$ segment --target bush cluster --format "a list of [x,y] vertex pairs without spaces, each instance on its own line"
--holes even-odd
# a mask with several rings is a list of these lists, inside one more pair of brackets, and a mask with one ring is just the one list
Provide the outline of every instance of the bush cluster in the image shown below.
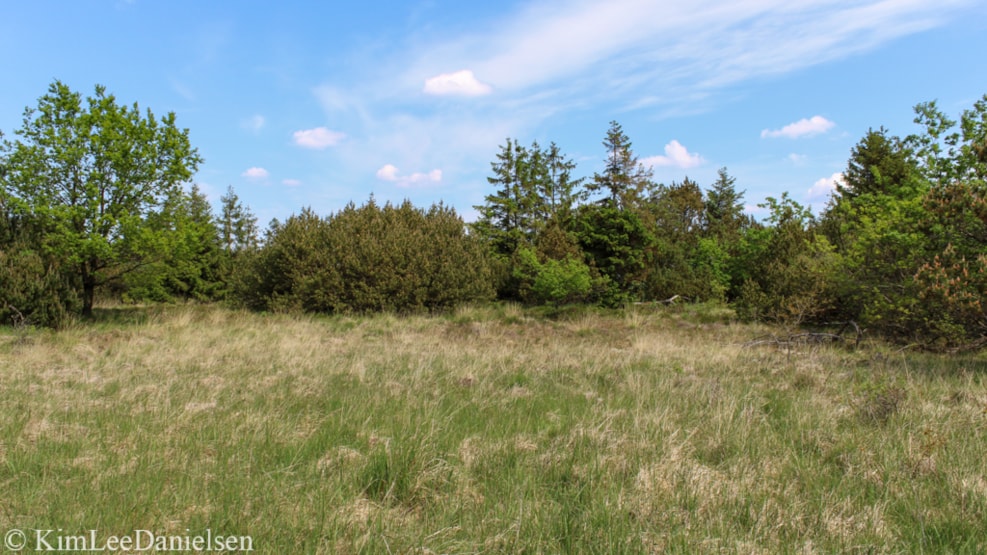
[[460,303],[490,299],[493,293],[491,268],[483,245],[467,234],[463,221],[451,208],[436,204],[427,210],[416,208],[408,201],[398,206],[380,206],[372,200],[359,208],[351,204],[339,212],[324,218],[307,209],[270,229],[263,246],[250,260],[246,279],[240,284],[239,297],[250,307],[261,310],[336,313],[376,311],[430,311],[447,309]]

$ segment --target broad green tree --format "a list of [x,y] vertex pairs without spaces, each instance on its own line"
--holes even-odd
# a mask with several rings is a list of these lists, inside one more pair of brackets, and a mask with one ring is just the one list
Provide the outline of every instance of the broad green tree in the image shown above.
[[922,130],[900,141],[883,130],[869,132],[853,150],[845,174],[848,185],[839,187],[823,218],[822,229],[831,240],[842,260],[836,279],[838,298],[836,307],[840,317],[854,319],[870,329],[896,339],[935,348],[978,343],[985,334],[987,318],[980,301],[987,292],[982,274],[987,254],[987,193],[985,158],[981,154],[987,141],[987,96],[962,113],[958,122],[945,115],[933,101],[916,105],[916,122]]
[[915,108],[916,117],[914,121],[924,129],[922,133],[910,135],[904,142],[913,150],[925,177],[933,186],[944,185],[958,181],[982,181],[987,179],[987,94],[963,112],[958,123],[942,112],[935,101],[920,103]]
[[2,189],[14,213],[35,219],[46,230],[43,248],[73,269],[81,285],[82,315],[91,317],[96,290],[109,280],[139,267],[148,260],[146,217],[162,209],[166,199],[192,177],[202,159],[191,145],[187,131],[176,127],[174,112],[159,119],[149,110],[142,112],[136,103],[131,106],[122,105],[101,86],[96,86],[94,96],[85,99],[62,82],[54,81],[36,107],[25,109],[22,126],[16,133],[18,140],[4,142],[0,154],[3,168]]

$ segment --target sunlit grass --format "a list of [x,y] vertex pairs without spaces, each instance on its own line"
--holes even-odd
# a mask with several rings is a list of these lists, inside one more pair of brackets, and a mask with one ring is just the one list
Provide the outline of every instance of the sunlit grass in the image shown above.
[[200,531],[251,536],[260,553],[714,552],[718,553],[981,552],[987,550],[987,392],[984,355],[956,358],[905,353],[874,344],[857,350],[811,345],[782,349],[744,344],[773,330],[730,323],[729,312],[713,307],[639,308],[618,313],[579,308],[534,314],[514,304],[461,309],[445,316],[303,317],[252,314],[209,307],[156,308],[103,313],[100,323],[61,331],[0,334],[0,530],[51,528],[122,535],[139,528],[168,534]]

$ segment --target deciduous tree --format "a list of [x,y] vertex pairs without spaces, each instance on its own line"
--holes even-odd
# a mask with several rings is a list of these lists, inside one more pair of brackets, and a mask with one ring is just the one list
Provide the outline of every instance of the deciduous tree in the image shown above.
[[82,315],[91,317],[96,289],[111,279],[141,266],[147,261],[146,216],[161,209],[166,199],[192,177],[202,159],[190,143],[187,131],[176,127],[174,112],[158,119],[149,110],[142,112],[136,103],[131,106],[122,105],[101,86],[96,86],[94,96],[84,99],[62,82],[56,80],[34,108],[26,108],[17,141],[4,141],[0,155],[5,170],[2,175],[2,189],[14,213],[37,220],[46,231],[42,248],[73,269],[82,287]]

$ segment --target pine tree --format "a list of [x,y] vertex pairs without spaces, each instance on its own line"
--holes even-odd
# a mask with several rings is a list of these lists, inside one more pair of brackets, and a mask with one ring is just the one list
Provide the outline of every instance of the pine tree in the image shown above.
[[533,217],[532,213],[535,195],[534,185],[528,177],[531,171],[529,151],[517,141],[508,138],[497,155],[497,160],[490,164],[494,174],[486,180],[498,189],[494,193],[485,197],[486,204],[474,206],[480,213],[480,219],[474,224],[473,229],[480,236],[490,242],[495,252],[502,255],[510,255],[521,245],[530,241],[532,237]]
[[735,186],[736,178],[730,176],[725,167],[718,170],[718,178],[706,193],[704,221],[707,235],[718,238],[735,237],[748,222],[748,218],[744,217],[743,196],[745,191],[737,192]]
[[225,196],[221,197],[222,209],[220,228],[222,245],[226,253],[232,255],[239,252],[256,248],[258,243],[258,234],[257,219],[248,208],[243,205],[230,185]]
[[916,166],[909,151],[898,137],[890,136],[883,127],[876,131],[871,129],[851,151],[851,156],[844,174],[845,185],[837,184],[837,192],[840,197],[851,199],[866,194],[893,194],[903,186],[909,184],[916,170]]
[[590,192],[605,190],[610,196],[600,202],[610,203],[621,209],[635,208],[639,205],[643,192],[651,186],[654,171],[641,165],[632,150],[632,143],[618,122],[612,120],[603,144],[607,152],[607,162],[604,172],[595,174],[591,183],[586,186]]
[[564,223],[571,219],[573,207],[584,198],[586,193],[582,189],[584,178],[572,179],[572,173],[576,167],[576,163],[563,155],[556,143],[552,142],[547,149],[543,151],[545,179],[540,181],[541,186],[539,190],[540,203],[544,206],[545,219]]

